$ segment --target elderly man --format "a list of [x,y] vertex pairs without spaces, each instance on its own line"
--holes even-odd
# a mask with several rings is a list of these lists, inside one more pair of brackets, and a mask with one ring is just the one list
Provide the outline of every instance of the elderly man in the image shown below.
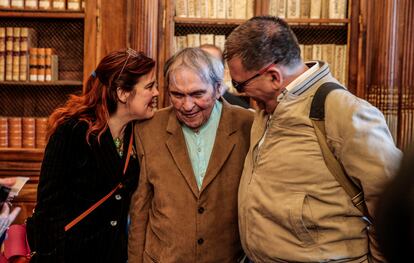
[[[352,204],[351,199],[327,167],[309,114],[313,97],[318,88],[325,82],[340,83],[331,75],[328,63],[321,61],[302,62],[300,55],[300,50],[295,36],[285,21],[276,17],[264,16],[250,19],[232,32],[225,43],[225,55],[235,88],[256,100],[262,109],[256,115],[252,129],[251,142],[239,188],[239,220],[241,241],[246,254],[254,262],[367,262],[370,257],[376,262],[380,262],[381,258],[367,232],[367,224],[361,212]],[[342,88],[333,91],[327,96],[325,104],[325,125],[328,144],[350,177],[361,186],[365,195],[366,204],[371,215],[383,185],[399,166],[401,153],[395,146],[383,116],[378,109]]]
[[165,77],[167,81],[172,106],[158,111],[152,120],[138,124],[135,129],[138,154],[141,166],[139,186],[132,199],[131,210],[131,220],[129,244],[129,263],[144,262],[236,262],[244,257],[239,238],[237,212],[237,191],[245,157],[249,147],[250,130],[254,114],[237,106],[233,106],[220,99],[220,88],[223,78],[223,64],[198,48],[186,48],[168,60],[165,66]]

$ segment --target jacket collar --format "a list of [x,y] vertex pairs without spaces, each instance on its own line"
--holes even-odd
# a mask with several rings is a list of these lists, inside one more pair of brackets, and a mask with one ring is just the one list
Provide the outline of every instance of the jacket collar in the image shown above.
[[198,189],[191,163],[186,145],[185,139],[182,130],[181,125],[177,118],[174,109],[171,108],[166,129],[170,136],[167,140],[166,144],[176,165],[180,171],[194,195],[198,198],[201,194],[215,178],[226,161],[235,145],[236,141],[235,136],[230,136],[236,132],[238,128],[233,125],[235,116],[234,115],[230,108],[231,107],[225,100],[219,99],[223,104],[221,116],[212,152],[210,158],[208,167],[200,190]]

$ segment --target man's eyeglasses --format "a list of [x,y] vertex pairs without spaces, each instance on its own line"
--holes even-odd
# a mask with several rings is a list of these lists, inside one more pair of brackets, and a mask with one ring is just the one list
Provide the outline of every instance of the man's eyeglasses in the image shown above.
[[131,48],[128,48],[126,51],[127,55],[128,54],[127,58],[126,58],[123,66],[116,80],[117,81],[118,81],[125,68],[130,57],[132,57],[136,58],[142,55],[142,53],[141,52],[137,52],[137,51]]
[[274,62],[260,70],[257,74],[242,82],[238,82],[232,79],[232,84],[235,89],[240,93],[244,92],[246,86],[253,80],[258,77],[262,75],[270,68],[276,64],[275,62]]

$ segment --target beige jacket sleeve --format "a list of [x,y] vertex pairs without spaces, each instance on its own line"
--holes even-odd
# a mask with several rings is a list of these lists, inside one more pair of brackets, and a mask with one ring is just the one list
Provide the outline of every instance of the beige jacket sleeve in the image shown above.
[[[402,156],[401,152],[396,147],[383,115],[379,110],[367,102],[356,97],[346,91],[338,90],[328,95],[326,102],[326,123],[327,135],[329,143],[333,148],[334,153],[343,165],[348,175],[357,181],[362,187],[369,212],[371,216],[375,215],[374,210],[379,197],[383,190],[384,186],[391,177],[395,175],[400,164]],[[374,262],[385,262],[378,248],[376,240],[372,230],[369,231],[370,245],[370,251],[373,257]]]
[[128,263],[143,263],[143,256],[145,245],[145,239],[148,220],[148,216],[153,193],[152,188],[147,179],[146,166],[146,156],[140,138],[136,136],[137,153],[140,161],[140,176],[138,188],[133,194],[130,207],[130,216],[131,222],[129,228],[128,251]]

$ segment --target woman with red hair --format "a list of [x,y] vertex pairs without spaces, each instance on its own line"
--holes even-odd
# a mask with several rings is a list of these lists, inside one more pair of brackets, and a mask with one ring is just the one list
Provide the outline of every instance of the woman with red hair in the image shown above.
[[[151,118],[154,113],[154,99],[158,94],[155,76],[155,62],[140,52],[129,49],[113,52],[104,57],[96,69],[91,75],[81,96],[73,95],[63,107],[56,110],[49,118],[48,142],[42,164],[37,196],[37,203],[33,216],[27,220],[27,231],[30,247],[34,253],[31,262],[127,262],[127,222],[131,195],[138,186],[139,164],[135,154],[132,135],[133,121]],[[77,217],[106,196],[110,196],[84,217]]]

